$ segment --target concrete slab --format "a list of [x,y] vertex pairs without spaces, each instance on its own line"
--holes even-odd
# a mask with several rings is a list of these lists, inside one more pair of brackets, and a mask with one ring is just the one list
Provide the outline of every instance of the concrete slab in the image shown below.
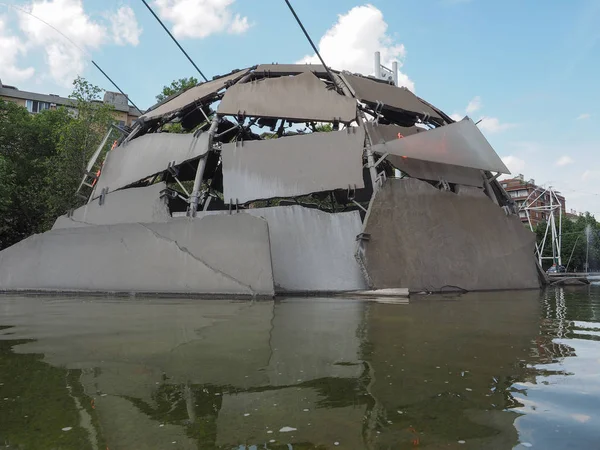
[[[264,218],[268,221],[275,289],[278,294],[309,292],[339,292],[361,290],[367,287],[358,263],[354,257],[356,236],[360,233],[362,225],[359,212],[355,211],[334,214],[294,205],[268,208],[250,208],[240,213]],[[227,214],[227,211],[198,212],[198,218],[206,215]]]
[[145,113],[140,119],[147,120],[158,119],[165,116],[170,116],[189,106],[201,101],[225,88],[228,83],[237,81],[250,70],[244,69],[211,81],[200,84],[188,90]]
[[107,225],[55,230],[32,236],[0,252],[0,290],[126,292],[219,294],[272,296],[274,293],[268,227],[266,220],[247,215],[240,214],[203,217],[199,220],[174,219],[168,223]]
[[254,72],[258,74],[264,73],[268,75],[272,74],[277,75],[296,75],[307,72],[314,73],[319,76],[326,76],[327,72],[322,64],[259,64],[254,71]]
[[510,172],[476,125],[467,118],[461,121],[402,138],[389,141],[384,144],[373,145],[372,151],[382,154],[387,153],[406,158],[411,158],[426,161],[509,174]]
[[177,165],[202,156],[208,152],[208,133],[203,133],[196,137],[192,134],[158,133],[150,133],[132,140],[108,152],[102,171],[94,190],[94,196],[99,196],[102,189],[107,188],[113,191],[149,177],[166,170],[168,165],[173,162]]
[[361,243],[357,255],[369,279],[370,287],[376,289],[408,287],[410,291],[437,291],[450,285],[469,290],[487,290],[539,288],[534,253],[535,236],[524,228],[518,217],[508,216],[487,197],[458,195],[452,192],[440,191],[427,183],[416,179],[409,178],[400,180],[389,179],[372,202],[365,220],[364,232],[370,237]]
[[265,79],[242,84],[236,84],[227,90],[218,108],[218,113],[222,115],[242,115],[254,117],[274,117],[305,121],[324,121],[331,122],[336,120],[347,123],[356,119],[356,100],[327,89],[326,85],[310,72],[305,72],[293,77],[285,76],[277,78]]
[[358,264],[354,256],[355,240],[361,229],[360,214],[356,211],[333,214],[300,206],[287,206],[281,207],[253,209],[245,210],[248,214],[265,218],[269,225],[274,280],[277,292],[310,292],[347,291],[364,289],[366,285]]
[[363,128],[351,127],[343,131],[331,132],[323,132],[266,140],[224,144],[222,150],[224,198],[226,203],[230,201],[242,204],[252,200],[280,197],[293,197],[311,193],[351,187],[364,188],[364,182],[362,172],[362,155],[364,146],[365,132]]
[[381,103],[392,108],[412,113],[423,117],[427,116],[442,120],[442,117],[432,108],[418,98],[418,97],[405,87],[398,87],[379,81],[365,77],[343,73],[340,75],[354,92],[354,95],[361,100],[371,104]]
[[444,164],[412,158],[403,158],[399,156],[392,155],[388,155],[387,160],[393,164],[397,169],[410,176],[421,180],[436,181],[444,180],[449,183],[466,185],[468,186],[483,187],[483,178],[481,175],[481,170],[467,167],[456,166],[451,164]]
[[71,216],[59,216],[52,229],[71,228],[92,225],[107,225],[125,223],[159,223],[168,222],[171,218],[165,198],[160,199],[160,192],[166,188],[166,183],[157,183],[147,187],[126,189],[110,193],[106,196],[102,205],[99,204],[99,199],[95,199],[90,203],[73,211]]

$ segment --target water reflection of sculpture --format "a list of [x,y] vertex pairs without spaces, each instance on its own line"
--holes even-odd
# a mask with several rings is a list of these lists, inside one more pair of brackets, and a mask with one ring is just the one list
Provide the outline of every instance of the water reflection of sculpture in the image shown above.
[[[540,310],[537,291],[525,293],[468,295],[459,302],[435,301],[425,296],[408,307],[326,299],[299,299],[273,303],[152,301],[141,303],[69,302],[48,304],[35,299],[16,299],[2,320],[13,326],[9,340],[26,336],[38,340],[17,346],[15,351],[44,354],[46,362],[68,369],[74,394],[92,417],[91,424],[99,442],[106,441],[110,447],[165,448],[175,440],[181,448],[230,448],[241,443],[257,444],[276,439],[278,444],[331,446],[334,441],[342,442],[345,448],[410,447],[417,437],[423,446],[459,440],[511,446],[518,437],[512,424],[517,414],[506,410],[519,406],[514,384],[532,379],[540,371],[532,366],[546,357],[536,353]],[[56,393],[73,404],[64,388]],[[289,433],[278,433],[284,427],[297,428]],[[88,407],[93,397],[95,409]]]

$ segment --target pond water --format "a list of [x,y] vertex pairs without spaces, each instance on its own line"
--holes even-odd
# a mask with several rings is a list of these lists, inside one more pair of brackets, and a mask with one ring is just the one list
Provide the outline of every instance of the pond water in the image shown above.
[[600,285],[536,291],[414,297],[406,305],[337,298],[292,298],[273,301],[193,300],[158,298],[124,298],[30,297],[0,296],[0,446],[23,449],[412,449],[417,448],[448,449],[587,449],[600,447]]

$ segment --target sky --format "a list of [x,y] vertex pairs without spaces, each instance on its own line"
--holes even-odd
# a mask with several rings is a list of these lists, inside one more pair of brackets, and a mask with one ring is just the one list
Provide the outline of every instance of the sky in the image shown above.
[[[521,174],[545,187],[551,186],[565,194],[568,210],[590,211],[600,219],[600,127],[594,125],[600,116],[600,0],[543,1],[529,0],[432,0],[425,9],[417,2],[405,0],[375,0],[368,2],[344,0],[290,0],[329,66],[370,75],[373,71],[373,52],[381,51],[382,63],[390,67],[393,60],[400,62],[399,82],[455,118],[467,115],[478,122],[481,129],[513,174]],[[140,0],[0,0],[0,80],[21,90],[68,95],[77,74],[105,89],[115,90],[90,62],[93,58],[142,110],[152,105],[163,86],[180,77],[199,76]],[[315,56],[283,0],[147,0],[208,78],[259,63],[315,61]],[[19,10],[34,14],[68,37],[72,43],[53,29]]]

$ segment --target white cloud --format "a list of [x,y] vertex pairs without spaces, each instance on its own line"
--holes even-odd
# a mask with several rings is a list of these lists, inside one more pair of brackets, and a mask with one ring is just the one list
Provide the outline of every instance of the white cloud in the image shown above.
[[582,120],[589,119],[591,116],[591,114],[587,113],[582,113],[575,119],[578,120]]
[[469,102],[466,108],[466,112],[467,114],[471,114],[481,109],[482,105],[482,101],[480,96],[476,96]]
[[6,25],[7,18],[0,16],[0,77],[5,84],[17,84],[32,77],[35,71],[33,67],[20,68],[18,65],[18,57],[27,50],[23,41],[10,33]]
[[[380,51],[382,64],[390,68],[393,61],[398,61],[400,68],[406,55],[406,50],[403,44],[397,43],[387,32],[388,26],[381,11],[372,5],[365,5],[352,8],[348,13],[339,15],[338,20],[321,38],[319,42],[319,50],[323,58],[332,68],[365,74],[373,74],[373,59],[375,51]],[[414,92],[416,84],[400,70],[398,76],[399,85],[404,86]],[[319,61],[316,55],[307,55],[298,63],[318,63]]]
[[245,32],[250,26],[249,22],[247,17],[242,17],[238,14],[237,14],[231,24],[228,31],[231,34],[241,34]]
[[516,124],[512,123],[501,123],[499,119],[494,117],[483,117],[478,125],[481,130],[490,133],[496,133],[501,132],[516,126]]
[[[37,75],[34,82],[39,83],[50,80],[64,88],[71,88],[73,79],[78,75],[82,75],[91,57],[91,52],[111,43],[122,45],[138,45],[141,31],[134,13],[130,7],[124,6],[115,11],[108,11],[97,20],[93,19],[85,12],[82,0],[33,0],[27,3],[14,7],[15,13],[0,17],[0,77],[4,83],[19,85]],[[27,67],[21,60],[33,52],[34,67]],[[43,57],[36,55],[36,51],[42,51]],[[11,30],[6,24],[15,24]]]
[[212,34],[223,32],[234,34],[244,33],[250,26],[247,17],[242,17],[238,14],[234,16],[231,10],[231,6],[236,0],[155,0],[154,4],[158,9],[158,13],[161,18],[172,23],[173,27],[172,31],[175,36],[181,38],[204,38]]
[[135,46],[139,45],[139,38],[143,30],[139,26],[134,12],[130,6],[122,6],[114,13],[110,15],[112,35],[114,42],[118,45],[124,45],[129,44]]
[[559,167],[562,167],[573,163],[574,162],[572,158],[567,155],[561,157],[556,161],[555,165]]
[[513,155],[508,155],[510,156],[502,157],[501,159],[511,172],[514,175],[524,172],[526,165],[525,161]]
[[585,181],[590,181],[595,180],[600,178],[600,171],[596,170],[586,170],[582,175],[582,180]]
[[[517,124],[511,123],[501,123],[499,119],[494,117],[486,117],[485,116],[474,120],[482,131],[487,132],[491,134],[498,133],[517,126]],[[456,121],[462,120],[465,115],[473,114],[481,109],[483,105],[482,100],[480,96],[476,96],[470,101],[465,109],[464,113],[460,111],[450,115],[451,118]]]

